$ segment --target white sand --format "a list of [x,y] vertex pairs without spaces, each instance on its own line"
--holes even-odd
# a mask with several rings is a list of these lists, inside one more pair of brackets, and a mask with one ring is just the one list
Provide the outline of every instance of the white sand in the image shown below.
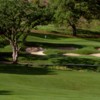
[[67,53],[62,55],[69,56],[82,56],[79,54],[71,53]]
[[45,52],[41,51],[38,51],[36,52],[31,52],[31,54],[36,55],[47,55],[43,53]]
[[91,54],[90,56],[100,57],[100,53],[95,53],[97,54]]

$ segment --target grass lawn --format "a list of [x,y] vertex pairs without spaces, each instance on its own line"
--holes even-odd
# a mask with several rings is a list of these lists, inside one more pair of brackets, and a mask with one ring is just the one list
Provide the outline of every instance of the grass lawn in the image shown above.
[[59,44],[73,45],[71,44],[75,45],[90,46],[96,47],[100,47],[100,40],[99,38],[95,39],[97,38],[82,38],[76,37],[72,38],[74,37],[69,38],[65,37],[57,36],[51,34],[50,36],[50,34],[46,34],[46,38],[45,39],[45,34],[40,34],[42,33],[38,34],[40,33],[37,34],[35,33],[31,33],[27,38],[27,42],[34,42],[32,43],[36,42],[41,43],[48,43],[57,44],[61,45]]
[[20,66],[9,66],[3,65],[5,66],[0,65],[0,100],[52,100],[91,100],[99,100],[100,98],[100,74],[95,72],[77,71],[65,71],[53,70],[41,68],[36,68],[19,65]]
[[[50,68],[40,67],[37,65],[46,64],[56,64],[61,65],[58,63],[73,63],[77,64],[78,63],[83,64],[88,64],[88,63],[93,65],[100,64],[100,57],[88,56],[88,54],[96,53],[100,53],[100,50],[97,50],[97,48],[100,48],[100,38],[94,38],[100,36],[100,25],[95,24],[94,25],[95,21],[90,24],[92,25],[89,30],[88,28],[84,29],[78,29],[78,36],[81,36],[79,37],[75,37],[69,36],[71,37],[65,37],[65,35],[71,35],[70,30],[62,29],[58,28],[53,25],[43,26],[38,26],[37,29],[40,29],[42,33],[44,32],[44,34],[39,33],[38,34],[33,32],[27,37],[25,47],[23,46],[22,50],[19,55],[19,62],[27,63],[31,63],[34,65],[8,65],[10,64],[6,65],[0,63],[0,100],[100,100],[100,71],[99,65],[95,71],[99,71],[99,72],[88,71],[86,70],[91,69],[90,67],[86,66],[84,71],[83,69],[75,71],[76,70],[70,71],[66,70],[54,70],[52,67],[52,71]],[[9,46],[7,41],[5,41],[0,38],[0,61],[7,61],[11,60],[12,51],[11,46]],[[39,46],[43,47],[44,51],[47,55],[45,56],[39,56],[27,54],[24,49],[31,46],[32,47]],[[79,57],[65,57],[61,55],[65,53],[74,53],[85,54]],[[62,50],[58,48],[60,47],[72,47],[77,48],[74,50]],[[44,30],[48,31],[46,35]],[[83,34],[84,38],[80,38]],[[86,37],[91,36],[91,39]],[[53,34],[48,34],[51,32]]]

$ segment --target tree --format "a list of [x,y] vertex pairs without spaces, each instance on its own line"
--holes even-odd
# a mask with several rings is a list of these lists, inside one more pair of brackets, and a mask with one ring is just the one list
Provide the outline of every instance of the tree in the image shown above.
[[[38,25],[42,24],[46,24],[47,22],[45,20],[49,21],[51,19],[50,14],[48,8],[40,8],[36,5],[32,4],[31,2],[27,2],[27,0],[0,0],[0,36],[4,38],[9,41],[10,44],[12,48],[12,55],[13,63],[17,63],[18,59],[18,55],[21,47],[21,43],[22,45],[23,41],[31,29],[32,28]],[[21,40],[22,42],[20,42],[20,40],[21,38],[23,40]]]
[[76,26],[79,19],[82,15],[82,10],[85,11],[87,10],[87,6],[86,8],[87,5],[84,4],[84,1],[80,0],[57,0],[55,3],[54,10],[55,8],[55,13],[54,17],[57,23],[60,24],[66,24],[70,26],[71,26],[73,32],[73,36],[76,36],[77,35],[77,31]]

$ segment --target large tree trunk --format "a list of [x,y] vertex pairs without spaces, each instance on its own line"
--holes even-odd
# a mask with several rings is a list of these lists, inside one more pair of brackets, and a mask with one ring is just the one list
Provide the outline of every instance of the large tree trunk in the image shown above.
[[17,43],[15,43],[11,42],[12,50],[12,56],[13,64],[16,64],[18,61],[18,52],[19,52]]
[[75,24],[73,24],[72,27],[73,32],[73,36],[77,36],[77,32]]

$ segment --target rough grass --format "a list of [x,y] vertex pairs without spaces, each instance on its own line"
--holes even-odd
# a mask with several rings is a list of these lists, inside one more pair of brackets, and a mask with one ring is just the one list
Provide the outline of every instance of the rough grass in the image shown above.
[[[79,71],[63,71],[51,70],[53,71],[49,70],[51,69],[45,70],[41,68],[41,70],[37,68],[38,69],[34,68],[20,65],[21,66],[8,66],[8,68],[0,65],[0,99],[3,100],[12,100],[10,99],[17,100],[52,100],[90,100],[88,99],[95,100],[99,100],[100,98],[100,80],[100,75],[99,73]],[[5,71],[5,72],[3,71],[4,69]],[[13,68],[13,72],[12,70]],[[41,73],[43,74],[40,74]]]

